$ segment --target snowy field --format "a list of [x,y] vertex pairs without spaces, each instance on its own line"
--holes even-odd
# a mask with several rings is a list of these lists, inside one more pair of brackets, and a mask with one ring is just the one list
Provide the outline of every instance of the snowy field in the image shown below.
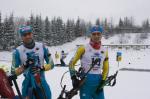
[[[117,77],[117,82],[116,86],[112,87],[106,87],[104,88],[105,94],[106,99],[150,99],[149,89],[150,79],[150,72],[146,72],[128,71],[120,71]],[[122,60],[120,63],[120,64],[119,68],[123,68],[126,67],[131,68],[146,69],[150,69],[149,61],[150,55],[150,49],[132,50],[134,49],[125,50],[127,49],[108,49],[109,51],[110,71],[109,75],[113,74],[117,70],[116,53],[117,51],[121,51],[122,53]],[[53,70],[46,72],[46,78],[51,89],[52,93],[52,99],[57,99],[61,91],[60,83],[61,77],[64,72],[68,70],[68,68],[66,67],[55,67]],[[63,50],[69,54],[65,60],[67,64],[69,64],[68,63],[75,52],[76,48],[76,45],[88,43],[89,39],[86,39],[82,37],[83,38],[79,38],[72,42],[65,44],[61,46],[53,47],[49,47],[49,49],[51,53],[55,63],[59,63],[59,61],[57,60],[55,60],[54,56],[56,51],[61,52],[59,51]],[[0,52],[0,64],[3,65],[11,66],[11,52],[7,52],[3,51],[4,52]],[[71,80],[68,73],[65,77],[63,81],[63,84],[66,84],[68,90],[72,88],[71,85]],[[116,37],[113,37],[108,40],[102,39],[104,40],[103,44],[111,44],[112,42],[116,42]],[[23,78],[22,74],[21,76],[19,76],[17,80],[20,88],[21,90],[21,85]],[[79,99],[79,97],[78,95],[73,98],[74,99]],[[145,41],[147,45],[148,44],[149,44],[149,39]],[[131,36],[131,38],[134,37],[136,36]],[[80,64],[79,62],[76,64]]]

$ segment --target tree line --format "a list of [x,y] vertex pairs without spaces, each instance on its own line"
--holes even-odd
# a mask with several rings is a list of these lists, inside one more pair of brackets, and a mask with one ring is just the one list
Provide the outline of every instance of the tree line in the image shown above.
[[127,33],[134,32],[139,33],[137,32],[144,33],[150,32],[150,29],[149,20],[147,19],[143,21],[141,26],[139,26],[135,25],[134,18],[130,17],[125,17],[124,19],[120,18],[119,21],[120,22],[116,25],[113,24],[113,20],[112,18],[109,22],[107,18],[106,18],[102,20],[100,19],[96,19],[95,23],[85,21],[85,20],[78,17],[77,20],[71,19],[67,19],[67,21],[65,23],[61,17],[54,17],[50,19],[49,20],[48,15],[44,20],[41,15],[35,15],[31,14],[30,16],[31,17],[27,19],[22,17],[14,17],[13,13],[12,13],[8,16],[6,16],[2,21],[2,15],[0,12],[0,50],[9,50],[14,48],[20,44],[21,42],[21,40],[19,32],[19,27],[23,24],[29,25],[33,28],[34,38],[37,41],[41,41],[45,43],[49,46],[54,46],[63,44],[67,42],[71,42],[72,41],[78,37],[84,36],[88,36],[90,28],[94,25],[100,25],[104,28],[104,32],[103,34],[106,39],[113,35],[117,33]]

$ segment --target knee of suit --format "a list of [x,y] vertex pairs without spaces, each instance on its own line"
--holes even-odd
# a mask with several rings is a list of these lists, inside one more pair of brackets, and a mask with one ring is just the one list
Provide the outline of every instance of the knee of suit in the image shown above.
[[96,94],[96,90],[97,86],[93,86],[83,85],[80,90],[80,99],[104,99],[104,91],[103,90],[98,94]]

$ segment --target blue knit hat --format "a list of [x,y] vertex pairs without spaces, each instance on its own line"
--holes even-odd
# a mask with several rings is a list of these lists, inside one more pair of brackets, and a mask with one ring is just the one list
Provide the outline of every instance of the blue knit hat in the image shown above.
[[19,28],[19,32],[21,36],[23,36],[27,33],[32,33],[32,30],[31,26],[22,26]]
[[101,26],[95,25],[97,26],[93,26],[90,31],[92,33],[98,32],[102,33],[103,32],[103,28]]

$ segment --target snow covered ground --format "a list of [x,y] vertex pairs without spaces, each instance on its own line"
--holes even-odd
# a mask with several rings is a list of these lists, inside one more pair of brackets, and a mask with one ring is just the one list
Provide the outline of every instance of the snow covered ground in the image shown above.
[[[150,79],[150,72],[146,72],[120,71],[117,77],[117,82],[116,86],[112,87],[105,87],[104,92],[105,90],[105,95],[106,99],[150,99],[149,89]],[[122,60],[119,67],[120,68],[126,67],[144,69],[150,69],[149,61],[150,55],[150,49],[132,50],[134,49],[125,50],[127,49],[107,49],[109,50],[110,70],[110,75],[114,73],[115,73],[116,69],[117,69],[116,54],[117,51],[121,51],[122,53]],[[60,83],[61,77],[64,72],[68,70],[68,68],[66,67],[55,67],[53,70],[46,72],[46,78],[51,88],[52,94],[53,99],[57,99],[61,91]],[[65,60],[67,64],[75,52],[76,48],[76,45],[88,43],[89,39],[86,39],[82,37],[83,38],[79,38],[72,42],[68,43],[67,43],[61,46],[57,46],[49,47],[49,49],[52,54],[55,63],[59,63],[57,59],[56,61],[54,57],[56,51],[61,52],[59,51],[63,50],[68,53],[69,53],[66,59]],[[11,54],[13,53],[4,51],[2,52],[0,52],[0,63],[1,65],[4,64],[8,66],[12,65],[11,64]],[[63,83],[67,85],[67,88],[68,90],[73,87],[71,87],[71,81],[68,73],[65,77]],[[108,40],[102,39],[104,40],[103,44],[111,44],[112,42],[116,42],[116,37],[113,37]],[[20,88],[21,90],[21,85],[23,78],[22,74],[21,76],[19,76],[17,80]],[[79,99],[79,97],[78,95],[73,98],[74,99]],[[146,41],[146,45],[147,44],[150,42]],[[80,62],[76,63],[79,64],[79,63]]]

